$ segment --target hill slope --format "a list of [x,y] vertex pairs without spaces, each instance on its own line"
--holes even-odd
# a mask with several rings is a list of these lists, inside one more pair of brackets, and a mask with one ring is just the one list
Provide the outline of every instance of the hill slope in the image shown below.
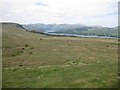
[[71,88],[90,88],[111,87],[117,87],[117,68],[118,64],[117,45],[118,44],[116,39],[106,39],[86,38],[64,37],[46,36],[46,35],[31,33],[32,32],[27,32],[17,24],[12,24],[8,23],[10,24],[3,24],[3,43],[2,41],[3,47],[2,46],[3,52],[3,88],[48,88],[53,87],[60,88],[58,87]]
[[43,32],[47,32],[47,33],[51,32],[54,33],[52,32],[59,34],[70,34],[85,35],[93,35],[102,36],[117,37],[118,35],[118,28],[116,27],[112,28],[99,26],[87,26],[79,24],[26,24],[28,25],[24,25],[22,26],[28,30],[28,31],[31,30],[29,31]]

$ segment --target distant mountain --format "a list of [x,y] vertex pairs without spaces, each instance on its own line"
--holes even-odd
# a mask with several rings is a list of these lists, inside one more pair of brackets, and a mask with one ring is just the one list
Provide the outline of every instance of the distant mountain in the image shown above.
[[77,28],[86,27],[84,25],[78,24],[27,24],[25,25],[26,24],[22,25],[23,27],[31,31],[33,30],[37,31],[46,32],[54,32],[62,30],[65,30]]
[[116,27],[112,28],[99,26],[87,26],[79,24],[27,24],[25,25],[26,24],[22,25],[23,27],[29,31],[39,32],[46,33],[50,33],[65,34],[70,34],[85,35],[92,35],[103,36],[118,37],[118,28]]

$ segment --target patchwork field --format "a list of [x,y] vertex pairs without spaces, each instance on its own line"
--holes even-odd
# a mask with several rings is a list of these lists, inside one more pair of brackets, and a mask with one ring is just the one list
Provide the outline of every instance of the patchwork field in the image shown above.
[[2,69],[3,77],[2,75],[3,81],[2,80],[3,88],[60,88],[58,87],[65,88],[108,88],[117,87],[118,82],[117,78],[118,72],[118,43],[117,39],[106,39],[88,38],[66,37],[62,37],[48,36],[40,34],[35,33],[27,32],[16,24],[3,24],[2,39],[2,59]]

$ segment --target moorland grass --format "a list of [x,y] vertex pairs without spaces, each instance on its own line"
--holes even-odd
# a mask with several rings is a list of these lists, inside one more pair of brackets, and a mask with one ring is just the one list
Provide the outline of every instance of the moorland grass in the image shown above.
[[109,88],[118,87],[117,83],[118,83],[117,79],[118,63],[118,43],[117,39],[108,39],[88,38],[66,37],[48,36],[40,34],[35,33],[27,32],[21,28],[16,27],[16,24],[3,24],[2,40],[2,47],[3,51],[2,54],[3,58],[2,62],[3,70],[3,88]]

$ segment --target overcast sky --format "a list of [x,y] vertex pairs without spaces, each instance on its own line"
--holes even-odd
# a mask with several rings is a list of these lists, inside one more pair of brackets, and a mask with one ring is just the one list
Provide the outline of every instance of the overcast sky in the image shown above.
[[2,12],[0,16],[2,16],[2,20],[0,21],[8,22],[8,21],[20,23],[58,23],[56,24],[65,23],[76,24],[93,25],[97,25],[113,27],[113,26],[117,26],[118,22],[118,1],[120,0],[3,0],[1,1],[0,2],[0,8]]

